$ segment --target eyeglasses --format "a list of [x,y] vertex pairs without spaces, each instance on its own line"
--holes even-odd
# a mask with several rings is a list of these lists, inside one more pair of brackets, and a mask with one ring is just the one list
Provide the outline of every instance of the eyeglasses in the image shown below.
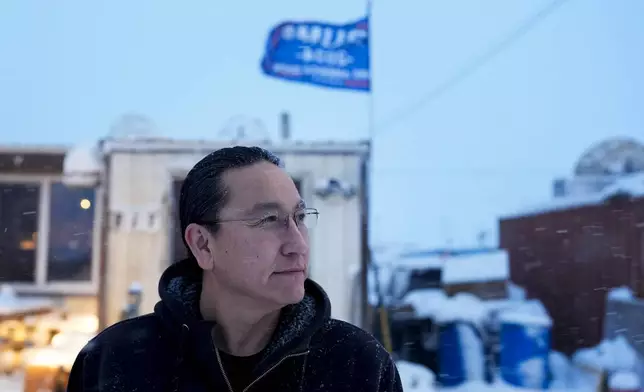
[[291,213],[283,212],[269,212],[264,214],[258,218],[230,219],[222,219],[214,221],[200,221],[195,223],[203,225],[213,225],[221,223],[234,222],[247,222],[250,226],[270,230],[289,228],[291,221],[295,223],[298,228],[312,229],[317,225],[319,214],[318,210],[314,208],[304,208]]

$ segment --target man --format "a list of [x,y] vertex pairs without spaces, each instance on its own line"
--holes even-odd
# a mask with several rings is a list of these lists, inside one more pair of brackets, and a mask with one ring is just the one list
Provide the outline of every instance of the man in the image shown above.
[[289,175],[281,168],[279,159],[268,151],[255,147],[233,147],[216,151],[202,159],[188,174],[182,187],[179,203],[180,225],[191,256],[169,267],[162,275],[159,286],[161,301],[156,305],[154,313],[121,322],[103,331],[80,352],[72,369],[68,391],[175,391],[278,392],[299,391],[368,392],[403,391],[393,359],[373,337],[355,326],[330,318],[331,309],[328,297],[319,285],[307,278],[309,255],[309,230],[317,223],[318,211],[306,206]]

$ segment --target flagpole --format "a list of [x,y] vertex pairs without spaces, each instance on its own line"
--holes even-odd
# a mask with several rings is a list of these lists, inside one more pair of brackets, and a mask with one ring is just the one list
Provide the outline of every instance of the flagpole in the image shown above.
[[373,85],[373,63],[371,54],[372,44],[372,31],[371,27],[372,15],[372,0],[367,0],[367,18],[368,26],[367,30],[368,38],[368,46],[369,44],[368,53],[369,59],[368,63],[369,69],[369,84],[368,105],[367,109],[368,123],[368,137],[371,144],[373,141],[375,130],[375,112],[374,108]]
[[[367,51],[368,61],[367,65],[369,72],[369,89],[367,92],[367,134],[368,152],[362,165],[361,174],[361,183],[362,187],[361,198],[361,223],[362,227],[361,250],[362,255],[361,266],[361,295],[362,299],[361,314],[361,327],[368,330],[370,332],[374,332],[374,318],[373,309],[370,303],[369,294],[369,273],[373,270],[377,282],[378,278],[378,271],[373,268],[371,250],[369,242],[369,222],[370,184],[373,141],[374,115],[371,78],[371,56],[370,52],[371,44],[371,29],[370,25],[371,13],[371,0],[366,0],[367,42],[368,46]],[[380,303],[380,289],[376,285],[376,295]]]
[[[367,40],[369,47],[367,52],[369,57],[369,95],[367,98],[367,131],[369,135],[369,155],[367,158],[367,194],[370,195],[371,181],[373,177],[373,146],[375,134],[375,112],[373,90],[373,71],[372,42],[371,23],[373,0],[367,0]],[[392,352],[391,341],[391,335],[389,329],[389,316],[382,291],[379,284],[375,286],[378,288],[378,316],[380,335],[383,344],[386,350]],[[364,234],[367,238],[363,239],[367,256],[367,265],[369,270],[374,266],[369,241],[369,231],[365,229]],[[369,209],[370,198],[367,196],[365,210],[365,221],[370,218]],[[374,269],[376,282],[380,282],[379,272],[379,268]],[[368,295],[365,289],[365,303],[368,303]],[[365,222],[368,228],[370,225]],[[366,287],[368,282],[364,282]]]
[[[373,0],[367,0],[367,31],[368,35],[369,77],[369,89],[367,107],[368,135],[370,149],[367,164],[367,188],[368,186],[367,194],[370,195],[370,184],[373,177],[373,149],[375,133],[375,114],[373,86],[373,70],[372,47],[372,10]],[[378,309],[380,333],[383,345],[388,352],[392,353],[392,344],[389,325],[388,309],[387,309],[383,294],[378,283]],[[368,231],[364,234],[367,236],[366,241],[366,249],[368,256],[368,266],[372,269],[373,263],[371,249],[369,242],[369,235]],[[379,269],[375,268],[375,278],[379,283]],[[369,205],[366,206],[367,211],[366,218],[369,219]],[[367,196],[367,205],[371,199]],[[369,297],[364,297],[367,301]]]

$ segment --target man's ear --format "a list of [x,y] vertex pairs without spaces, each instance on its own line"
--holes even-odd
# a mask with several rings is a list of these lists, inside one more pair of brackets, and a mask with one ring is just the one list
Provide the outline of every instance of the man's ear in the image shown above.
[[200,267],[205,270],[209,270],[213,268],[214,262],[212,253],[209,247],[212,243],[212,235],[205,227],[192,223],[187,226],[184,234],[184,238],[191,252],[197,261]]

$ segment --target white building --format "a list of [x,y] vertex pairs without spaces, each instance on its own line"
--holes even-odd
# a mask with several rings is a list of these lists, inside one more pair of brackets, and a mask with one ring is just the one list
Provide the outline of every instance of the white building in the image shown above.
[[[193,165],[208,153],[233,144],[225,141],[212,142],[176,140],[148,137],[107,139],[91,149],[79,148],[69,152],[65,164],[65,180],[68,185],[80,186],[97,185],[97,215],[105,221],[96,228],[104,233],[101,250],[97,250],[93,269],[96,273],[99,316],[104,326],[119,320],[121,309],[127,301],[129,287],[135,282],[142,287],[142,312],[150,312],[158,299],[158,280],[163,270],[173,262],[182,245],[176,232],[175,203],[177,186]],[[366,196],[367,164],[370,148],[369,143],[322,143],[316,144],[286,141],[277,143],[244,141],[243,145],[256,145],[269,149],[284,160],[286,168],[299,186],[303,197],[309,205],[320,210],[320,220],[312,235],[310,276],[324,287],[331,299],[334,317],[359,323],[364,301],[355,301],[356,296],[362,297],[362,289],[356,287],[356,274],[366,262],[365,242],[367,237],[366,214]]]

